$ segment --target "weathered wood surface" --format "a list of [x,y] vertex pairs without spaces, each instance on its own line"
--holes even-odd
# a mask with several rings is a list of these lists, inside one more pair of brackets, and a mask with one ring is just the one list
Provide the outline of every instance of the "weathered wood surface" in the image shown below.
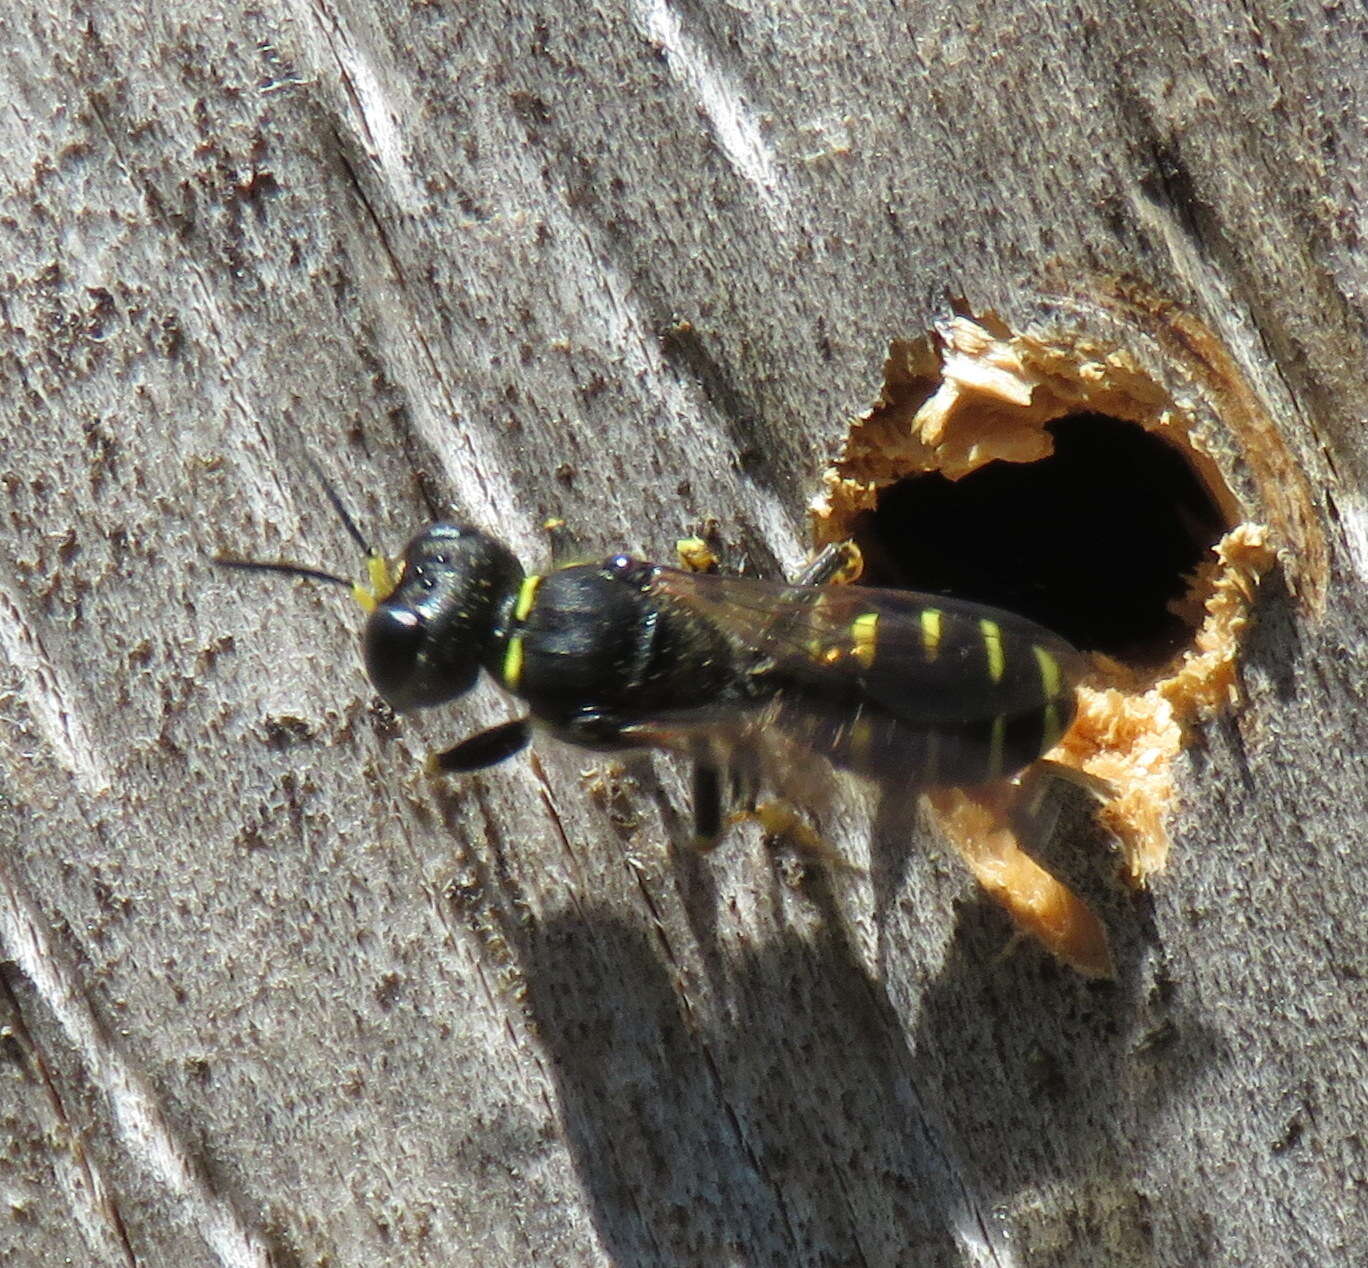
[[[1357,6],[861,5],[837,15],[790,6],[285,3],[9,6],[0,15],[0,341],[5,530],[0,596],[0,950],[5,960],[0,1257],[19,1264],[1345,1263],[1365,1240],[1365,578],[1368,574],[1365,21]],[[788,889],[753,835],[700,862],[677,855],[679,787],[669,770],[582,782],[583,755],[554,750],[443,788],[417,774],[423,753],[509,711],[491,692],[438,716],[396,723],[376,706],[356,660],[356,615],[333,591],[214,572],[206,558],[223,547],[352,568],[355,554],[304,465],[317,458],[376,537],[395,543],[439,506],[455,508],[543,562],[542,518],[563,513],[591,547],[663,552],[680,530],[713,515],[737,557],[788,569],[805,553],[804,509],[849,417],[873,400],[888,339],[925,331],[955,295],[1013,321],[1097,322],[1091,278],[1127,274],[1196,314],[1230,346],[1312,482],[1333,555],[1323,614],[1270,587],[1245,674],[1250,703],[1187,760],[1173,863],[1147,902],[1109,911],[1121,971],[1116,985],[1085,984],[1032,948],[998,959],[1009,926],[934,843],[829,888]],[[858,856],[869,834],[858,815],[841,834]],[[1080,825],[1074,855],[1106,849]]]

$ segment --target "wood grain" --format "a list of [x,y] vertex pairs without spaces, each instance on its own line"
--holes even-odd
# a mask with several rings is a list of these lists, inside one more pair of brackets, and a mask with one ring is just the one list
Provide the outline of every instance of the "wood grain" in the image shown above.
[[[14,1263],[241,1264],[1344,1264],[1364,1239],[1366,609],[1365,20],[1355,6],[954,5],[383,4],[322,0],[205,6],[162,0],[141,6],[10,4],[0,16],[0,437],[6,514],[0,580],[0,950],[5,962],[0,1257]],[[350,570],[360,563],[305,465],[318,460],[376,539],[395,544],[438,510],[470,517],[544,564],[543,519],[563,514],[589,550],[656,554],[712,516],[734,563],[791,570],[807,551],[806,509],[851,417],[874,402],[889,341],[917,338],[958,301],[1019,328],[1061,326],[1128,349],[1162,376],[1175,362],[1144,321],[1111,301],[1115,279],[1129,279],[1210,330],[1291,454],[1330,564],[1319,612],[1270,584],[1245,664],[1246,707],[1207,728],[1185,759],[1172,865],[1140,902],[1119,894],[1106,841],[1078,815],[1060,829],[1055,862],[1102,894],[1119,966],[1116,984],[1087,984],[1028,948],[1001,958],[1011,930],[906,807],[848,807],[830,831],[867,873],[794,885],[745,831],[705,860],[682,855],[679,772],[649,764],[619,773],[552,746],[476,778],[434,785],[420,775],[421,756],[511,712],[492,690],[430,718],[395,720],[376,704],[357,662],[355,613],[331,590],[215,572],[207,560],[224,549]],[[1257,516],[1261,483],[1230,438],[1219,461]]]

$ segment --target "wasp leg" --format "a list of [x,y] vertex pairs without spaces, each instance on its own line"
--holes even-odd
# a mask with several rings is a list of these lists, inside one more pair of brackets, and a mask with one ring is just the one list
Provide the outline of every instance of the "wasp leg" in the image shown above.
[[546,533],[549,541],[552,569],[557,570],[578,563],[587,562],[588,557],[580,540],[575,532],[569,527],[564,519],[557,517],[550,517],[543,522],[543,529]]
[[714,719],[700,713],[687,719],[674,718],[653,723],[634,722],[620,726],[616,736],[624,745],[664,750],[687,756],[692,764],[693,847],[700,852],[710,851],[717,845],[727,825],[724,815],[725,807],[737,803],[742,771],[730,760],[733,754],[728,745],[716,743]]
[[752,821],[757,823],[765,835],[788,846],[807,861],[823,865],[834,871],[859,872],[864,871],[840,854],[799,812],[786,802],[774,800],[760,803],[733,813],[730,818],[733,823]]
[[755,811],[758,804],[759,789],[755,772],[737,765],[729,770],[729,804],[744,811]]
[[693,759],[692,794],[694,825],[693,846],[702,852],[715,847],[725,827],[723,816],[724,799],[722,775],[727,766],[724,758],[706,741],[710,733],[706,725],[698,722],[658,724],[626,723],[618,716],[593,710],[583,710],[554,729],[558,738],[590,748],[609,749],[651,748],[683,754]]
[[1115,799],[1119,793],[1113,782],[1083,770],[1044,757],[1034,763],[1016,780],[1021,787],[1028,787],[1033,779],[1045,783],[1052,780],[1070,784],[1082,790],[1104,805]]
[[811,586],[829,584],[848,584],[857,580],[863,569],[863,555],[853,539],[839,542],[830,543],[796,575],[791,584],[798,586]]
[[1105,805],[1117,796],[1115,786],[1108,780],[1052,760],[1040,759],[1030,765],[1011,781],[1011,807],[1009,817],[1018,837],[1024,841],[1038,841],[1050,837],[1060,810],[1059,795],[1063,784],[1081,790],[1101,805]]
[[718,559],[708,540],[700,535],[677,539],[675,544],[676,554],[679,564],[686,572],[715,573],[718,569]]
[[633,728],[618,715],[593,708],[585,708],[555,725],[551,732],[559,739],[571,744],[590,749],[610,750],[643,746],[641,742],[633,738],[631,733]]
[[720,772],[716,764],[701,758],[694,761],[692,784],[692,795],[694,822],[694,848],[701,852],[709,851],[716,846],[723,830],[723,798]]
[[[793,578],[791,584],[798,586],[813,586],[831,584],[848,584],[857,581],[863,569],[863,557],[860,549],[853,540],[848,539],[840,542],[829,543]],[[675,547],[679,566],[685,571],[699,573],[715,573],[718,569],[718,559],[708,539],[699,535],[676,540]]]
[[472,771],[486,768],[503,761],[520,751],[529,743],[532,733],[530,719],[524,718],[505,723],[478,733],[444,751],[430,756],[427,764],[430,771],[447,773]]

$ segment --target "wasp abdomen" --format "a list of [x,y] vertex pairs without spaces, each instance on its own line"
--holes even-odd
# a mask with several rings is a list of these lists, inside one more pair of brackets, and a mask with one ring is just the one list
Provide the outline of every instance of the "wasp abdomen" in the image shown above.
[[789,682],[779,685],[779,724],[796,739],[825,753],[837,765],[870,778],[908,782],[922,788],[981,784],[1012,776],[1053,747],[1073,720],[1081,657],[1068,643],[1026,619],[980,606],[949,601],[919,605],[907,594],[897,604],[882,595],[859,612],[860,590],[851,587],[842,598],[853,612],[839,635],[807,650],[810,668],[790,662]]
[[972,786],[1011,777],[1051,749],[1073,718],[1073,704],[1065,701],[1022,713],[961,722],[917,726],[868,703],[846,716],[822,716],[799,696],[781,697],[776,723],[799,743],[825,753],[834,765],[882,783],[896,783],[920,789]]

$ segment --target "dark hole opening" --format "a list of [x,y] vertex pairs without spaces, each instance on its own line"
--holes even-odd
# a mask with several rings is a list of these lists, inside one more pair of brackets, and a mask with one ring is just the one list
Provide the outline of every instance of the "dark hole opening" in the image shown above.
[[1191,637],[1191,626],[1168,609],[1186,590],[1189,576],[1228,527],[1216,503],[1180,452],[1139,425],[1096,414],[1079,414],[1049,424],[1056,452],[1041,461],[1025,464],[996,461],[955,482],[935,473],[904,479],[881,493],[876,510],[860,517],[854,536],[866,555],[865,584],[903,587],[981,601],[1029,616],[1088,650],[1099,650],[1132,664],[1149,665],[1167,657]]

